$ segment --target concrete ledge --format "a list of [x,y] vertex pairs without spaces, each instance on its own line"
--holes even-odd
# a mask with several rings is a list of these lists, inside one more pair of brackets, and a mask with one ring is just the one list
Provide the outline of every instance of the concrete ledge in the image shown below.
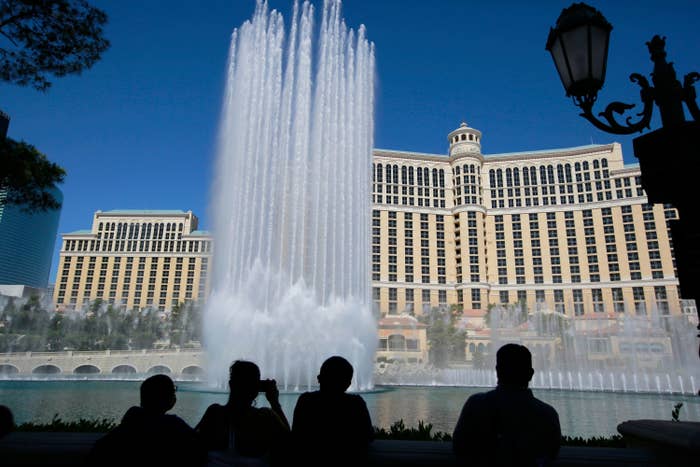
[[623,437],[628,446],[642,448],[653,451],[656,456],[667,460],[674,465],[698,465],[700,457],[700,422],[681,422],[661,420],[632,420],[618,424],[618,431]]
[[[0,440],[0,464],[4,467],[27,466],[82,466],[93,443],[103,435],[99,433],[74,433],[14,432]],[[378,440],[373,443],[370,452],[369,465],[380,467],[406,466],[413,467],[425,466],[436,467],[456,466],[456,461],[451,448],[451,443],[438,442]],[[655,453],[646,449],[630,448],[563,447],[555,465],[560,467],[569,466],[660,466],[671,465],[660,461]]]

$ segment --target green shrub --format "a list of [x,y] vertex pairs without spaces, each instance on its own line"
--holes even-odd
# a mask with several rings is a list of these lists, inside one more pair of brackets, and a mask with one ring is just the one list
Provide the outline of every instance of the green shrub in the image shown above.
[[[422,421],[418,421],[418,427],[406,427],[402,418],[392,424],[388,430],[384,428],[374,427],[376,439],[391,440],[435,441],[452,441],[451,434],[438,431],[433,433],[433,425]],[[613,435],[609,437],[596,437],[586,438],[580,437],[562,436],[561,444],[563,446],[604,447],[626,447],[621,435]]]
[[418,428],[411,427],[407,429],[402,418],[392,424],[388,430],[378,427],[374,427],[376,439],[404,440],[425,441],[451,441],[452,438],[450,434],[441,432],[432,433],[433,424],[426,423],[421,420],[418,423]]
[[[56,413],[50,423],[43,423],[27,422],[17,426],[16,431],[33,432],[83,432],[100,433],[107,432],[116,427],[117,423],[111,419],[81,419],[74,421],[63,421]],[[439,431],[433,432],[433,424],[418,420],[418,427],[406,427],[405,422],[401,419],[392,424],[389,429],[374,427],[375,438],[383,440],[439,441],[448,442],[452,441],[452,434]],[[613,435],[609,437],[593,437],[589,438],[562,436],[561,445],[566,446],[601,447],[626,447],[621,435]]]
[[117,423],[114,420],[105,418],[101,419],[86,419],[82,418],[75,421],[65,421],[60,418],[56,413],[50,423],[42,423],[28,422],[18,425],[15,431],[35,432],[107,432],[116,427]]

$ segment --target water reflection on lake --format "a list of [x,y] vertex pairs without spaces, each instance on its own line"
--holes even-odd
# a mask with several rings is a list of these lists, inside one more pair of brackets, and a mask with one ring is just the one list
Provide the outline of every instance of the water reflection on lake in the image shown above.
[[[16,381],[0,380],[0,403],[11,408],[18,423],[29,421],[47,422],[56,414],[65,421],[83,418],[110,418],[118,420],[130,406],[138,404],[140,381],[78,381],[70,380],[48,381]],[[689,421],[700,421],[700,397],[660,394],[581,392],[553,390],[535,390],[535,395],[554,406],[559,413],[563,434],[588,437],[616,434],[616,426],[624,420],[645,418],[670,420],[674,403],[683,402],[679,419]],[[404,387],[378,387],[375,391],[363,393],[369,409],[374,425],[387,428],[395,421],[403,419],[407,426],[417,426],[419,419],[433,424],[433,431],[452,432],[465,399],[471,394],[483,391],[483,388],[443,387]],[[192,425],[197,423],[208,405],[215,402],[226,403],[227,392],[210,389],[199,383],[178,382],[177,402],[173,411]],[[280,401],[290,421],[298,393],[280,395]],[[263,396],[258,399],[258,405],[265,405]]]

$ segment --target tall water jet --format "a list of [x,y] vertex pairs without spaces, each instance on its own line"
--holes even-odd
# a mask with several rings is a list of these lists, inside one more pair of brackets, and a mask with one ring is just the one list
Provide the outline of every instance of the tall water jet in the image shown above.
[[259,0],[253,18],[232,33],[212,206],[215,241],[213,286],[205,314],[204,337],[210,381],[220,384],[226,380],[229,363],[240,358],[257,362],[264,376],[274,378],[284,390],[302,390],[315,385],[320,363],[333,353],[345,356],[355,367],[354,389],[370,388],[378,330],[371,310],[369,260],[370,181],[373,128],[374,46],[366,39],[363,25],[356,32],[347,28],[342,18],[340,0],[325,0],[318,29],[314,24],[314,6],[295,2],[288,34],[281,14]]

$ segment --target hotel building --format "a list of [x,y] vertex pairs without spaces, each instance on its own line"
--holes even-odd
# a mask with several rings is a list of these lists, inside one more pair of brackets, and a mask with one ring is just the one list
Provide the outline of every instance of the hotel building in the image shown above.
[[79,308],[97,299],[129,309],[140,308],[156,308],[163,311],[185,301],[203,301],[208,294],[209,286],[212,239],[208,232],[197,230],[198,219],[191,211],[167,210],[148,211],[136,210],[97,211],[94,215],[91,229],[63,234],[62,245],[54,292],[54,303],[58,310]]
[[619,143],[559,149],[488,155],[481,154],[481,132],[463,124],[448,135],[449,155],[429,154],[378,149],[373,152],[372,281],[374,304],[383,315],[410,312],[418,314],[431,307],[455,305],[464,310],[486,310],[489,305],[525,303],[530,311],[538,307],[562,312],[573,317],[621,313],[649,314],[656,310],[662,314],[680,314],[680,299],[668,222],[678,216],[674,208],[658,204],[650,205],[641,186],[641,174],[638,165],[625,165]]
[[[573,317],[629,313],[681,313],[668,221],[677,217],[675,208],[649,204],[641,185],[639,167],[624,164],[619,143],[560,149],[489,155],[481,154],[481,132],[464,124],[449,134],[448,156],[377,149],[373,153],[372,292],[375,305],[383,316],[406,312],[420,314],[431,307],[455,305],[464,310],[486,310],[489,305],[525,303],[530,311],[538,307],[562,312]],[[56,308],[78,307],[97,299],[131,308],[157,307],[163,311],[184,300],[203,301],[208,294],[213,240],[207,232],[197,230],[197,216],[185,211],[122,211],[95,212],[91,229],[64,234],[54,294]]]

